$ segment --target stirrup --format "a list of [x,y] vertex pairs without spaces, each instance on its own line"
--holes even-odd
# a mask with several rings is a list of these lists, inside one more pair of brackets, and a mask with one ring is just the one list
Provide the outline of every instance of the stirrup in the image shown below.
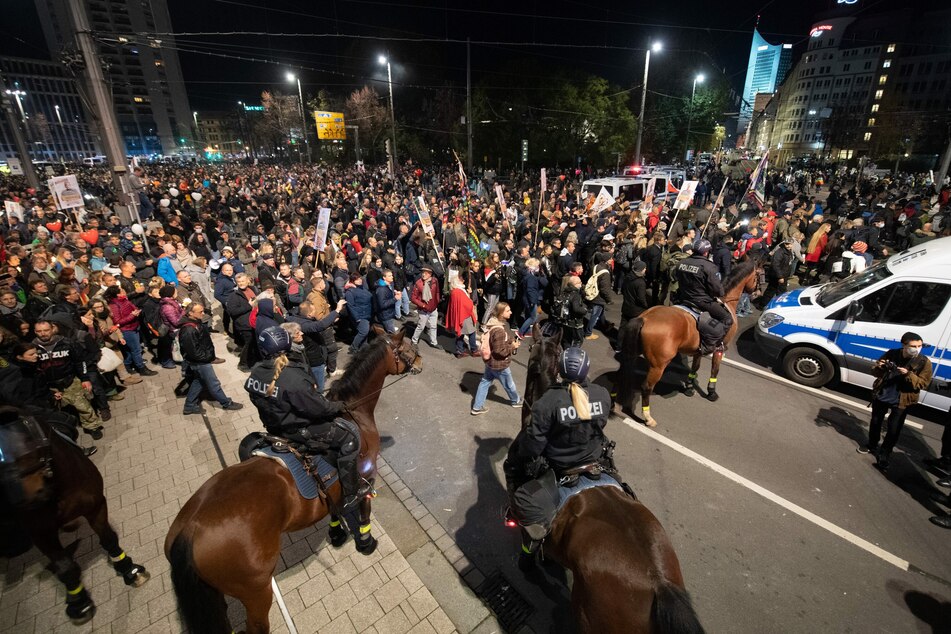
[[345,513],[351,510],[356,505],[366,498],[374,498],[377,496],[377,492],[370,483],[363,479],[362,482],[356,493],[350,496],[343,498],[342,503],[343,509],[341,510]]

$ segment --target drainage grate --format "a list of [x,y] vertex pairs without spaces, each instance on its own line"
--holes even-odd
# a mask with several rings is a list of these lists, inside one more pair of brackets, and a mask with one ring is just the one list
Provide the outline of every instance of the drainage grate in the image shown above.
[[490,574],[478,588],[477,593],[494,613],[498,621],[506,632],[515,632],[534,614],[534,609],[500,571],[496,570]]

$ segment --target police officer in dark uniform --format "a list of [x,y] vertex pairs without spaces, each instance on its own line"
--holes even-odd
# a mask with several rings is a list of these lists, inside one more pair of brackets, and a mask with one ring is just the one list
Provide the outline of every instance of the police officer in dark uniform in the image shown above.
[[257,339],[259,348],[268,358],[253,367],[245,385],[252,402],[257,408],[263,424],[269,433],[307,444],[311,442],[322,443],[338,455],[336,463],[342,488],[344,511],[349,510],[370,492],[370,485],[361,479],[358,468],[360,441],[359,429],[354,423],[339,417],[345,406],[342,402],[330,401],[322,396],[305,358],[302,345],[293,346],[289,333],[278,325],[264,330]]
[[709,241],[702,239],[694,247],[693,255],[682,260],[674,271],[679,284],[675,302],[686,305],[707,313],[719,323],[711,323],[709,331],[700,330],[701,341],[700,354],[708,354],[717,348],[733,323],[733,315],[720,299],[724,294],[717,267],[708,257],[713,247]]
[[563,351],[559,360],[559,371],[562,381],[554,384],[533,404],[530,425],[514,440],[505,468],[507,483],[511,495],[514,511],[522,526],[523,541],[520,568],[531,568],[534,564],[534,555],[540,542],[548,532],[557,510],[558,498],[558,474],[572,468],[599,461],[603,454],[606,441],[603,432],[612,406],[609,392],[603,386],[587,383],[587,376],[590,366],[590,357],[581,347],[570,347]]

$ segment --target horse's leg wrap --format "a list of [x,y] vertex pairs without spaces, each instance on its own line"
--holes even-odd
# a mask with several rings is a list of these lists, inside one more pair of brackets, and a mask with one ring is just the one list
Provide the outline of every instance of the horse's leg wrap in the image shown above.
[[66,615],[76,624],[83,624],[92,618],[95,613],[95,605],[81,580],[81,569],[71,558],[63,557],[52,562],[50,566],[51,570],[64,585],[66,590]]
[[339,516],[331,515],[328,534],[331,545],[336,548],[340,547],[347,541],[348,533],[342,524],[342,521]]

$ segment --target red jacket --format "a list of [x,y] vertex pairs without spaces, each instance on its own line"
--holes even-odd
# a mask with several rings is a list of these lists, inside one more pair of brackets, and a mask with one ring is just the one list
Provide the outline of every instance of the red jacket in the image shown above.
[[138,330],[140,326],[139,316],[132,313],[138,309],[127,297],[119,295],[109,304],[112,315],[113,323],[119,326],[121,330],[126,332]]
[[422,294],[424,282],[422,278],[418,279],[415,283],[411,295],[411,302],[421,311],[429,313],[436,311],[440,301],[440,294],[439,285],[435,277],[430,278],[431,292],[432,298],[428,303],[423,300]]

